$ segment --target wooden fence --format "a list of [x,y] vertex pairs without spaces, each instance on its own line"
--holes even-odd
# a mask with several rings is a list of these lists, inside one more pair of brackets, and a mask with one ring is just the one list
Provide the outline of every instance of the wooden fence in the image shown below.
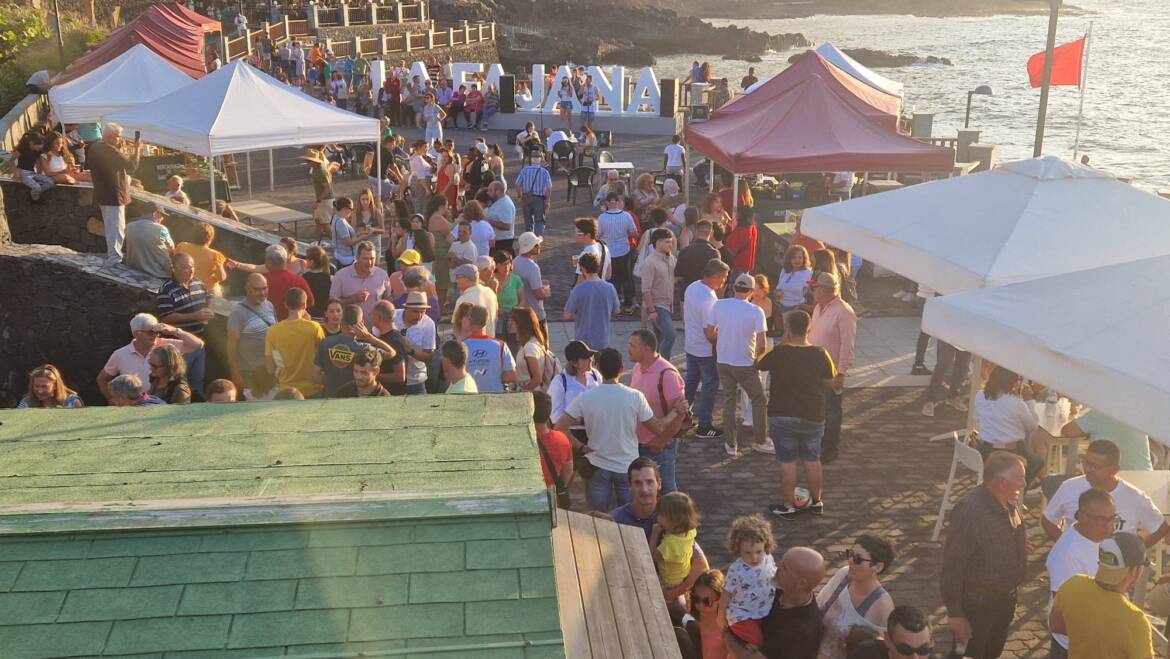
[[[497,33],[495,23],[470,23],[465,21],[459,25],[436,29],[430,28],[398,35],[381,35],[374,37],[355,37],[345,40],[319,39],[338,56],[382,56],[390,54],[407,54],[413,51],[441,47],[448,47],[494,41]],[[266,34],[277,47],[292,39],[305,37],[304,41],[312,41],[310,21],[285,20],[274,24],[265,23],[257,30],[248,30],[248,35],[223,39],[221,44],[222,58],[225,62],[248,57],[252,54],[257,39]],[[379,12],[386,8],[380,7]]]

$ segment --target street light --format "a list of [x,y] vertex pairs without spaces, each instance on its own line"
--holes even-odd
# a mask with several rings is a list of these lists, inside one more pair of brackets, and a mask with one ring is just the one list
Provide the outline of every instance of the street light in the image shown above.
[[991,97],[995,96],[992,89],[989,85],[980,85],[975,89],[968,92],[964,125],[964,128],[968,128],[970,120],[972,97],[975,95],[985,95]]

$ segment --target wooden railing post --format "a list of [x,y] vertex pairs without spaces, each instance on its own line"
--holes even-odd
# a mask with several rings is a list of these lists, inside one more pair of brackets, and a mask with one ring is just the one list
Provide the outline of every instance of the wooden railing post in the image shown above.
[[435,46],[434,40],[435,34],[433,30],[429,30],[426,32],[427,38],[427,46],[428,50],[433,49]]
[[386,34],[379,34],[377,37],[378,41],[377,46],[377,51],[380,56],[384,56],[389,50],[387,42],[388,38]]
[[496,40],[496,23],[492,21],[491,26],[491,33],[490,31],[491,40]]
[[447,46],[449,47],[454,45],[455,43],[454,37],[455,31],[453,27],[449,27],[447,30]]
[[409,32],[407,32],[404,37],[404,50],[407,54],[411,52],[411,37],[413,35]]
[[282,22],[284,33],[284,38],[288,41],[292,41],[291,29],[290,20],[287,14],[282,17]]
[[319,8],[317,4],[311,2],[308,6],[306,13],[307,22],[310,33],[314,32],[318,29],[319,21],[318,12]]
[[230,54],[228,48],[228,40],[221,31],[219,38],[220,44],[219,44],[221,56],[224,63],[230,61]]
[[377,1],[378,0],[370,0],[368,6],[370,25],[378,25],[378,17],[377,15],[379,7]]
[[339,18],[339,22],[342,27],[348,27],[350,23],[349,14],[349,5],[345,3],[341,3],[338,8]]
[[351,57],[356,59],[362,55],[361,44],[361,38],[356,35],[352,37],[352,52]]
[[395,17],[396,23],[402,24],[401,23],[405,22],[404,13],[404,2],[398,1],[395,5]]

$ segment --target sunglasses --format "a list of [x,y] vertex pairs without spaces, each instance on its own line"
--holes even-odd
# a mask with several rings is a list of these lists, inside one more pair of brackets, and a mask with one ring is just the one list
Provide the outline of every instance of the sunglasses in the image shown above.
[[907,656],[914,655],[926,657],[933,651],[933,644],[926,644],[915,648],[903,643],[895,643],[895,649],[900,655]]
[[861,565],[866,563],[873,565],[878,562],[871,558],[866,558],[856,553],[851,549],[847,549],[844,553],[847,560],[851,561],[856,565]]
[[719,600],[716,598],[700,597],[696,597],[696,601],[704,606],[712,606],[717,605]]

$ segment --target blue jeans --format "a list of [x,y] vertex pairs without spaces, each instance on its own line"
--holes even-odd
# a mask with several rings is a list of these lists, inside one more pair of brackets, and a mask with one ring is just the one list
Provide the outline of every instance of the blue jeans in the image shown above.
[[533,197],[523,203],[523,211],[525,231],[533,232],[538,236],[543,236],[546,224],[545,220],[546,200],[544,197]]
[[822,442],[822,452],[837,452],[840,442],[841,428],[843,416],[843,392],[838,393],[831,389],[825,389],[825,411],[824,434]]
[[[632,498],[629,488],[628,474],[624,473],[618,473],[599,468],[589,481],[586,490],[587,505],[590,511],[608,512],[616,507],[630,502]],[[617,500],[616,504],[612,503],[613,497]]]
[[197,350],[183,355],[187,370],[187,380],[193,394],[198,394],[201,398],[203,394],[203,382],[205,373],[206,359],[206,348],[201,348]]
[[678,440],[671,440],[663,450],[657,453],[650,450],[647,445],[639,445],[639,452],[640,456],[648,457],[658,464],[661,475],[661,484],[660,495],[666,494],[677,491],[676,471],[678,444]]
[[719,385],[715,356],[701,357],[694,356],[688,353],[686,357],[685,396],[688,402],[695,405],[695,414],[698,421],[699,429],[706,429],[711,427],[713,423],[712,416],[716,393]]
[[673,346],[676,339],[676,330],[671,312],[665,308],[660,306],[655,306],[655,310],[657,314],[657,319],[653,324],[651,329],[658,340],[658,352],[669,361],[672,355]]

